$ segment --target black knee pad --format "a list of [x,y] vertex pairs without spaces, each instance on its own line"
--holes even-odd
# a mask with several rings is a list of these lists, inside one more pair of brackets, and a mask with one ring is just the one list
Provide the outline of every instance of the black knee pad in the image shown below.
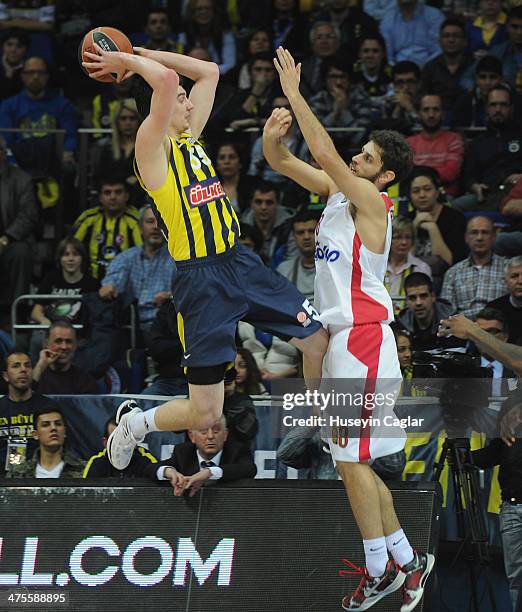
[[230,364],[224,363],[215,366],[199,367],[187,367],[187,379],[190,384],[197,385],[205,385],[216,384],[223,381],[225,373]]

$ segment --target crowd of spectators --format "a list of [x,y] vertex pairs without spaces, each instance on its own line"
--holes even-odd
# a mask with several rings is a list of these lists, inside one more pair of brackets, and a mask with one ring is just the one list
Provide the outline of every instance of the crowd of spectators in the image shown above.
[[[178,52],[216,63],[221,73],[213,110],[203,136],[219,177],[241,221],[241,242],[294,284],[313,303],[316,259],[328,256],[315,246],[315,230],[326,202],[273,171],[263,157],[261,129],[274,108],[291,107],[280,89],[273,61],[275,49],[282,44],[301,62],[301,89],[345,159],[356,153],[374,128],[402,131],[414,151],[415,168],[407,179],[388,188],[396,210],[385,284],[395,304],[394,330],[403,381],[401,395],[420,396],[429,393],[419,382],[431,354],[449,349],[468,353],[492,373],[492,395],[505,395],[511,373],[501,363],[457,338],[437,336],[439,320],[461,312],[499,340],[522,344],[522,6],[515,0],[216,0],[131,0],[124,2],[61,0],[6,1],[0,4],[0,200],[0,354],[2,358],[0,400],[0,474],[15,477],[144,477],[171,482],[175,495],[194,494],[205,482],[253,477],[256,472],[252,449],[258,427],[252,396],[270,393],[274,379],[302,377],[301,357],[295,347],[243,321],[238,325],[236,366],[226,375],[224,417],[205,430],[191,430],[169,459],[161,461],[139,446],[128,468],[121,473],[109,464],[104,446],[116,423],[111,415],[100,433],[100,452],[81,459],[67,443],[66,412],[52,396],[127,392],[152,396],[186,395],[189,388],[180,362],[183,353],[171,291],[175,268],[150,202],[133,171],[134,145],[141,119],[133,98],[134,76],[119,84],[101,84],[87,78],[78,64],[77,49],[86,31],[101,24],[122,29],[136,46]],[[317,430],[304,427],[290,431],[277,452],[279,461],[320,478],[337,477]],[[293,155],[315,165],[295,120],[284,138]],[[383,478],[400,478],[406,460],[402,452],[374,466]],[[11,317],[13,301],[28,293],[34,297],[21,301]],[[495,465],[490,454],[481,463]]]
[[[86,78],[77,62],[76,49],[85,32],[100,23],[122,29],[137,46],[189,54],[218,64],[221,76],[214,108],[204,135],[222,183],[242,221],[242,242],[259,253],[264,262],[288,278],[313,303],[315,259],[326,255],[315,250],[315,228],[326,202],[273,171],[264,159],[260,131],[274,108],[290,106],[279,86],[272,59],[277,46],[285,45],[301,63],[301,88],[347,160],[374,129],[397,129],[406,135],[414,151],[415,168],[406,180],[389,188],[396,215],[385,283],[393,299],[397,321],[396,334],[404,380],[412,379],[416,352],[458,347],[462,342],[437,337],[438,320],[458,312],[471,317],[499,312],[497,321],[511,343],[522,341],[522,132],[517,109],[522,108],[522,8],[514,2],[419,2],[415,0],[300,0],[183,0],[136,0],[129,3],[31,2],[23,12],[15,1],[1,4],[0,127],[0,205],[0,265],[4,281],[0,293],[0,324],[7,335],[15,323],[34,324],[30,334],[16,331],[17,350],[2,367],[6,395],[2,402],[18,402],[17,412],[30,414],[36,393],[65,394],[100,393],[119,390],[152,395],[187,394],[187,383],[179,363],[182,352],[171,295],[171,280],[175,269],[149,200],[133,172],[134,142],[141,121],[133,97],[133,76],[120,84],[100,84]],[[228,381],[228,405],[245,408],[245,397],[270,392],[273,379],[302,376],[298,350],[247,323],[238,325],[237,377]],[[285,144],[297,157],[314,164],[295,121],[285,137]],[[178,485],[187,475],[177,462],[153,474]],[[226,424],[218,423],[213,431],[192,433],[190,443],[225,435]],[[66,429],[58,409],[34,426],[49,427]],[[48,470],[54,468],[44,432],[36,434]],[[26,294],[45,296],[20,303],[14,322],[9,313],[14,299]],[[86,467],[91,476],[106,459],[103,452]]]

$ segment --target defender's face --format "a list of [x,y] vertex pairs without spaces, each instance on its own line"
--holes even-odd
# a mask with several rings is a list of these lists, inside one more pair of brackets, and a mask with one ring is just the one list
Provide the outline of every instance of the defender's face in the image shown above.
[[377,179],[382,172],[382,168],[383,164],[379,147],[372,141],[371,141],[364,145],[361,152],[353,157],[350,166],[350,171],[358,177],[367,179],[373,182]]
[[182,133],[187,131],[190,127],[190,115],[195,106],[192,103],[189,99],[184,88],[179,86],[171,123],[173,128],[176,133]]

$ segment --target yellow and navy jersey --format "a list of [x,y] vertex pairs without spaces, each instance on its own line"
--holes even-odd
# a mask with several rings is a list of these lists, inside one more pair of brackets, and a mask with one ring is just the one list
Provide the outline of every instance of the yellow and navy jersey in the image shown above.
[[139,212],[133,207],[127,207],[124,213],[119,218],[110,218],[105,215],[102,206],[85,210],[77,219],[72,230],[74,237],[83,242],[88,252],[91,275],[100,281],[104,276],[108,266],[117,254],[129,248],[142,245],[142,239],[139,226]]
[[135,171],[142,186],[153,199],[159,224],[168,242],[169,251],[174,260],[182,261],[221,254],[231,249],[240,235],[238,218],[217,176],[211,161],[205,152],[201,143],[189,133],[184,133],[176,140],[170,137],[170,150],[167,176],[163,185],[155,190],[149,190],[144,187],[135,163]]

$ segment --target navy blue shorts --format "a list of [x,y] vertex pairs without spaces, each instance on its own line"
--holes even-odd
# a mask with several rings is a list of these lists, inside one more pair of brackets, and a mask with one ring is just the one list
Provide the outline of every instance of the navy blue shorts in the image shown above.
[[285,277],[265,266],[259,256],[241,244],[237,244],[234,248],[224,254],[199,260],[176,262],[177,268],[172,287],[173,300],[178,318],[178,330],[184,350],[182,365],[186,367],[207,367],[235,361],[236,353],[236,331],[238,321],[243,320],[286,341],[292,338],[306,338],[321,328],[317,312],[295,287]]

